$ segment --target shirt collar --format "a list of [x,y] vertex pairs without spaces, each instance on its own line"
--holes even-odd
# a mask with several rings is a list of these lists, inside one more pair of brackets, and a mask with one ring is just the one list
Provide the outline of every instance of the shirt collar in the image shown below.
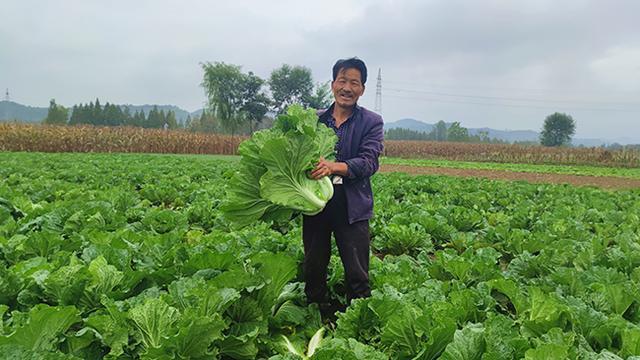
[[[354,117],[358,113],[360,112],[361,108],[357,103],[354,106],[353,112],[345,122]],[[335,102],[333,103],[332,103],[330,107],[326,110],[325,114],[327,114],[329,119],[332,119],[333,117],[333,111],[335,106]]]

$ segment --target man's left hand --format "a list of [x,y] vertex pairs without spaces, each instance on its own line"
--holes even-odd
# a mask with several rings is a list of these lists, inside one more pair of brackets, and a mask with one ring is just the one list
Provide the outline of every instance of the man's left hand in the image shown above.
[[322,156],[318,163],[309,176],[313,179],[318,180],[326,176],[333,175],[336,163],[331,161],[325,160]]

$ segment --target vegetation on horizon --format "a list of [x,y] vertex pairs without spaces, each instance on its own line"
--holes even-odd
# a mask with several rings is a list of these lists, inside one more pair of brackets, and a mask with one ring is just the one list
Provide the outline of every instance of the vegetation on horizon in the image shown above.
[[409,140],[432,141],[442,141],[461,142],[482,143],[508,144],[510,142],[494,138],[489,138],[487,131],[482,131],[475,135],[470,135],[468,129],[464,127],[458,122],[454,122],[448,126],[444,121],[440,120],[435,125],[432,131],[428,132],[423,131],[419,131],[403,128],[393,128],[385,130],[385,140]]
[[[246,138],[242,136],[233,136],[210,133],[195,133],[183,130],[171,130],[147,129],[131,127],[55,126],[0,123],[0,151],[86,152],[138,152],[161,153],[226,154],[236,154],[238,144]],[[579,148],[526,146],[503,144],[484,144],[445,142],[385,140],[384,156],[404,158],[509,163],[571,165],[585,165],[636,168],[640,167],[640,149],[632,149],[624,148],[616,150],[601,148]]]
[[595,148],[560,147],[528,146],[509,144],[488,144],[449,142],[425,141],[385,141],[385,149],[384,156],[392,157],[411,158],[440,159],[463,161],[510,163],[541,164],[584,165],[623,167],[640,167],[640,150],[629,148],[624,148],[617,150],[610,150],[601,147]]

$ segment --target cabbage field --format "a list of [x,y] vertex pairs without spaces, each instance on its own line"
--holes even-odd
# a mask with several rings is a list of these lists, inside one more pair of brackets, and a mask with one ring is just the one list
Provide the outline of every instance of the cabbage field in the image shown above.
[[[373,253],[370,268],[373,296],[355,301],[333,321],[323,322],[315,305],[306,305],[301,278],[302,245],[300,218],[283,224],[256,223],[240,230],[233,229],[218,210],[238,163],[223,157],[195,155],[53,154],[0,152],[0,359],[408,359],[481,360],[514,359],[640,359],[640,190],[608,191],[590,188],[399,174],[376,174],[373,179],[376,208],[371,224]],[[335,302],[344,301],[342,265],[334,250],[328,283]]]

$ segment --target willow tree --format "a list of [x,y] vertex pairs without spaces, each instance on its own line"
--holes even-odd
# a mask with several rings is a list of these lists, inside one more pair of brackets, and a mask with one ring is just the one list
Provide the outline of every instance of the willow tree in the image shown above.
[[225,129],[231,132],[232,137],[239,129],[243,124],[243,118],[240,113],[240,109],[242,104],[242,84],[243,78],[240,66],[219,62],[202,64],[204,72],[203,86],[208,100],[208,108],[211,114],[217,118]]
[[233,136],[248,125],[252,132],[254,122],[260,122],[268,110],[269,99],[262,90],[265,81],[251,72],[247,74],[243,73],[240,66],[219,62],[203,64],[204,78],[202,85],[207,96],[209,113],[214,116],[227,131]]

